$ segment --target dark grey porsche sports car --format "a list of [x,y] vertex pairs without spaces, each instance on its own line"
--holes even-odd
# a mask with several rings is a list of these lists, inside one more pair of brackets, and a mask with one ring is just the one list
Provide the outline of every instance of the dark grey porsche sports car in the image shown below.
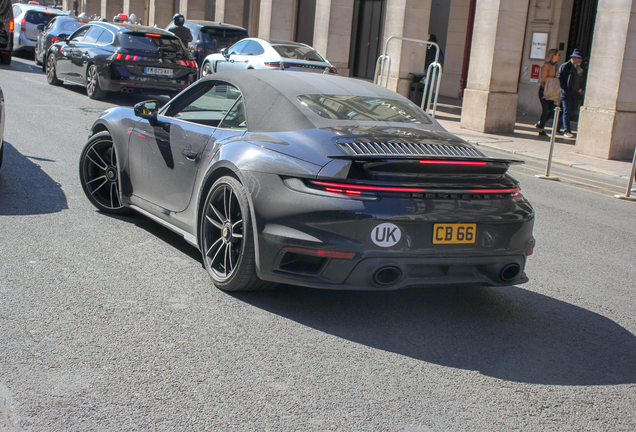
[[527,256],[533,252],[534,210],[521,194],[518,182],[506,173],[513,160],[493,159],[447,131],[407,99],[387,89],[362,81],[338,76],[277,71],[231,71],[201,79],[159,109],[157,101],[146,101],[131,108],[114,108],[104,112],[92,127],[91,135],[80,157],[80,180],[88,199],[102,212],[117,214],[133,209],[176,232],[201,251],[205,267],[218,288],[229,291],[266,289],[279,282],[317,288],[385,290],[417,286],[448,285],[511,285],[529,281],[524,272]]

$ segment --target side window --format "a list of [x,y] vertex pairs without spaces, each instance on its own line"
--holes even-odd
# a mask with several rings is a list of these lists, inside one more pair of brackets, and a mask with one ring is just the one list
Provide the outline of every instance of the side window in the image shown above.
[[73,34],[70,40],[72,42],[81,42],[86,34],[89,28],[87,26],[86,28],[82,28],[77,31],[77,32]]
[[225,117],[219,125],[219,128],[227,129],[242,130],[247,130],[246,119],[244,105],[242,95],[236,102],[233,106],[228,112]]
[[243,50],[245,47],[250,41],[246,40],[237,43],[231,47],[228,51],[229,55],[236,54],[240,54]]
[[57,18],[54,18],[54,19],[50,21],[48,25],[46,26],[45,31],[49,31],[54,27],[57,20]]
[[241,52],[241,54],[246,55],[259,55],[264,53],[264,49],[263,48],[258,42],[254,41],[249,41],[249,42]]
[[96,44],[102,45],[106,45],[112,43],[114,39],[114,35],[109,31],[105,30],[100,36],[97,40]]
[[233,107],[236,101],[241,95],[240,91],[233,86],[222,82],[208,82],[200,84],[174,102],[166,111],[166,116],[199,124],[215,127],[219,124]]
[[84,37],[82,41],[84,43],[96,43],[96,42],[101,35],[105,30],[103,28],[96,26],[92,26],[88,31]]

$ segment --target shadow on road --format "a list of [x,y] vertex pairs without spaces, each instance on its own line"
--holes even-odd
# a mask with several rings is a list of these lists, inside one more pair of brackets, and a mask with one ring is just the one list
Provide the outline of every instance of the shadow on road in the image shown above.
[[50,163],[55,163],[55,161],[22,155],[9,143],[4,141],[4,158],[0,174],[0,215],[33,215],[59,212],[68,208],[66,197],[60,185],[47,175],[36,162],[40,161]]
[[326,333],[364,345],[447,367],[478,371],[485,375],[509,381],[553,385],[610,385],[636,383],[636,337],[610,319],[576,306],[516,287],[496,289],[484,288],[458,288],[407,290],[392,292],[349,292],[316,290],[287,286],[268,293],[241,293],[234,296],[252,305]]

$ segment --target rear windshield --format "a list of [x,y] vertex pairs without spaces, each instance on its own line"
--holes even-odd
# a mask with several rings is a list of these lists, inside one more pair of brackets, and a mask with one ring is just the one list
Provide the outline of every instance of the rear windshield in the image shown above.
[[47,24],[55,15],[50,12],[42,12],[40,11],[28,10],[25,17],[27,23],[28,22],[37,25],[42,23]]
[[146,52],[175,52],[182,53],[184,49],[181,42],[177,37],[165,35],[153,36],[149,36],[145,33],[123,33],[118,36],[120,44],[123,48]]
[[397,100],[361,96],[343,95],[317,95],[302,95],[297,98],[313,112],[324,118],[339,120],[372,121],[396,122],[420,124],[432,124],[431,120],[418,108]]
[[297,59],[313,61],[319,61],[324,62],[325,60],[318,52],[309,47],[294,45],[273,45],[273,47],[278,53],[281,57],[291,59]]
[[215,44],[222,47],[228,47],[241,40],[248,37],[247,31],[238,29],[229,29],[209,27],[205,27],[201,29],[201,37],[202,42]]
[[77,21],[72,20],[66,22],[61,25],[61,31],[72,33],[74,30],[85,24],[86,23],[81,23]]

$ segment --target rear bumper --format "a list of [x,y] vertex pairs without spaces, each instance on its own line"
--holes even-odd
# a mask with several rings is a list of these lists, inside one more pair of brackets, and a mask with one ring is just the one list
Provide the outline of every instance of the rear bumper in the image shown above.
[[[256,226],[257,272],[261,279],[318,288],[361,290],[390,290],[416,286],[471,285],[503,286],[525,283],[528,279],[524,272],[527,255],[534,247],[533,229],[534,211],[523,197],[468,199],[383,198],[376,201],[363,201],[346,198],[331,198],[293,191],[286,187],[277,175],[257,174],[254,184],[270,192],[261,200],[258,193],[253,199]],[[477,227],[474,244],[433,244],[433,235],[435,223],[475,223]],[[382,223],[397,227],[396,243],[380,246],[372,237]],[[330,256],[329,251],[352,254],[347,258]],[[313,254],[304,251],[328,251]]]
[[179,92],[191,85],[197,79],[197,72],[192,72],[182,77],[176,78],[166,78],[146,76],[137,76],[120,72],[127,71],[123,68],[117,68],[117,72],[113,74],[112,67],[105,67],[100,76],[100,85],[103,90],[113,92],[118,92],[125,88],[140,91],[161,90],[171,92]]

